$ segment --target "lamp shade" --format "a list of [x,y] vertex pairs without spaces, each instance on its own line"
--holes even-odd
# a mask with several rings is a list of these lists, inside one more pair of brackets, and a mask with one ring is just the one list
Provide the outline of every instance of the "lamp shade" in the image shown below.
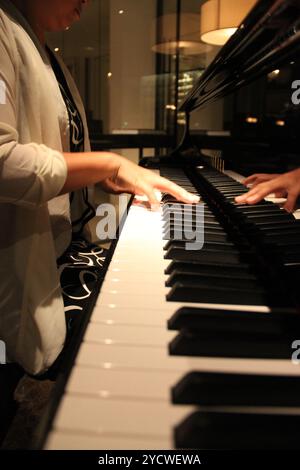
[[180,16],[180,42],[177,41],[176,27],[177,23],[176,14],[169,14],[163,15],[157,18],[155,26],[157,33],[157,40],[156,44],[152,46],[152,50],[157,53],[166,54],[175,54],[179,49],[182,54],[195,55],[207,52],[210,48],[200,40],[199,31],[199,14],[191,13],[182,13]]
[[234,34],[238,27],[254,5],[257,0],[207,0],[201,7],[200,32],[202,41],[208,44],[220,46],[224,45],[230,37]]

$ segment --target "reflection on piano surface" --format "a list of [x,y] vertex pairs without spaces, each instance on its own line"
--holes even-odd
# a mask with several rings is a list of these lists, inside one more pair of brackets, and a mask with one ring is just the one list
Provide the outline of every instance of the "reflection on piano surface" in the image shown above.
[[[146,164],[201,197],[200,204],[204,204],[204,248],[198,251],[186,251],[185,240],[174,240],[178,215],[184,210],[190,213],[190,232],[195,231],[195,206],[184,206],[167,195],[163,195],[161,212],[152,212],[137,204],[132,204],[112,256],[101,290],[93,309],[69,378],[53,420],[49,418],[45,449],[160,449],[183,448],[220,449],[297,448],[299,444],[300,402],[300,366],[292,363],[293,343],[300,334],[299,297],[300,265],[300,222],[271,201],[264,201],[255,206],[242,206],[235,203],[234,197],[246,191],[237,172],[216,170],[192,140],[187,129],[182,146],[168,158],[147,160]],[[182,106],[187,113],[224,95],[292,60],[300,49],[300,4],[295,1],[259,1],[233,38],[220,52]]]

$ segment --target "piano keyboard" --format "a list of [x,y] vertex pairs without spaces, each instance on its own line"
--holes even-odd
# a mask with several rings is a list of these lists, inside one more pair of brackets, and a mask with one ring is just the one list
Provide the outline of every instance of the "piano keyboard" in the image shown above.
[[[288,343],[288,356],[275,358],[271,355],[255,356],[255,351],[239,356],[239,348],[243,349],[243,334],[252,334],[259,339],[259,332],[266,333],[261,339],[277,339],[282,325],[282,310],[274,311],[276,321],[271,323],[273,313],[267,304],[222,301],[222,292],[216,283],[216,301],[203,289],[205,301],[190,302],[184,299],[189,290],[178,290],[177,300],[167,301],[166,297],[170,294],[170,265],[174,260],[165,258],[164,223],[161,212],[150,212],[137,197],[130,209],[82,343],[44,448],[53,450],[68,449],[171,449],[179,447],[219,446],[231,444],[234,449],[243,425],[251,426],[256,434],[289,425],[289,438],[300,419],[300,392],[300,367],[292,363],[290,357],[293,351]],[[176,352],[178,332],[167,328],[167,321],[170,328],[183,328],[183,339],[186,332],[187,321],[195,321],[196,329],[205,345],[200,354],[193,355],[184,341],[179,345],[183,352]],[[243,312],[246,319],[258,318],[252,332],[240,325],[241,343],[234,352],[235,339],[228,330],[228,319],[232,318],[232,327],[240,322]],[[228,335],[234,347],[230,354],[220,354],[219,342]],[[245,283],[252,292],[260,292],[251,273],[245,267]],[[179,271],[183,269],[182,279],[186,279],[183,259],[178,264]],[[293,318],[291,309],[284,309],[291,323]],[[214,325],[217,334],[205,337],[205,331],[213,331]],[[207,268],[213,256],[209,254],[204,264]],[[278,446],[278,438],[274,437],[271,446]],[[233,263],[239,273],[243,264]],[[201,342],[197,336],[194,342],[197,348]],[[189,390],[188,383],[193,383],[193,388]],[[276,216],[272,221],[276,227]],[[212,322],[219,318],[221,323]]]

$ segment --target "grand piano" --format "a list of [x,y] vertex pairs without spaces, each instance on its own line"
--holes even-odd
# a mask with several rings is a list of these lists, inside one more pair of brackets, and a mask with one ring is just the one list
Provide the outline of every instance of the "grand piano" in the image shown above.
[[[258,78],[297,60],[300,55],[300,3],[294,0],[264,0],[258,2],[231,39],[221,50],[181,106],[188,122],[181,145],[168,156],[143,160],[142,165],[157,171],[201,197],[200,205],[204,208],[202,223],[197,225],[197,207],[180,204],[167,194],[162,197],[161,211],[152,213],[138,197],[131,200],[127,216],[111,249],[104,280],[91,305],[90,312],[81,328],[69,359],[68,373],[58,380],[55,392],[40,429],[37,448],[53,449],[293,449],[300,447],[300,367],[298,354],[300,345],[300,220],[284,211],[276,200],[268,199],[252,207],[235,204],[235,196],[246,191],[241,182],[245,161],[241,162],[237,156],[242,151],[235,141],[217,149],[222,159],[211,158],[202,150],[215,146],[207,137],[195,137],[189,131],[189,117],[195,110],[247,86]],[[257,155],[281,153],[280,166],[275,163],[271,170],[283,170],[282,155],[296,164],[299,151],[297,130],[290,139],[265,142],[264,152],[254,141],[247,150],[247,159],[252,162],[246,173],[255,170]],[[204,246],[199,250],[186,250],[186,241],[195,231],[204,229]],[[190,216],[182,238],[176,240],[183,214]]]

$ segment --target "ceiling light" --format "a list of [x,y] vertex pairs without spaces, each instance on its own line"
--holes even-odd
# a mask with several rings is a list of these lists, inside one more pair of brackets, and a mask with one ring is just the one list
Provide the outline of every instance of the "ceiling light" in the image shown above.
[[207,0],[201,7],[200,31],[201,39],[204,42],[208,44],[220,46],[224,45],[233,34],[234,34],[257,0]]

